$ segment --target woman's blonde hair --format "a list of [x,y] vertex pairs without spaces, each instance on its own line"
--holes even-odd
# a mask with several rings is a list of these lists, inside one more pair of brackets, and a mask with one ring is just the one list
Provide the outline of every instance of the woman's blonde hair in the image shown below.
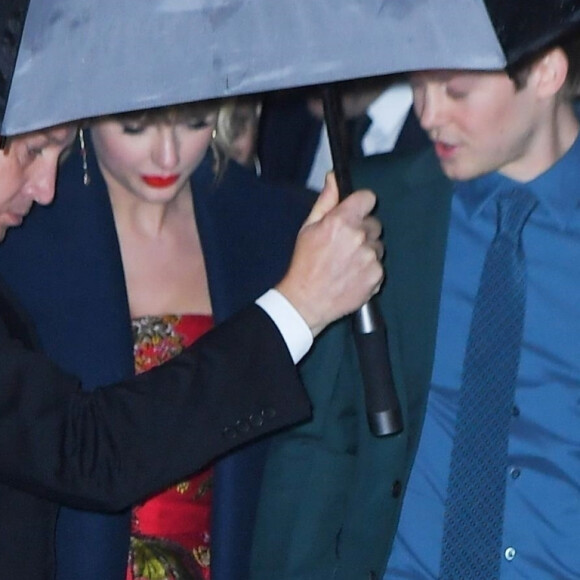
[[[216,123],[210,146],[213,154],[214,160],[213,168],[216,178],[220,178],[225,170],[228,161],[232,155],[233,144],[243,131],[250,121],[255,122],[259,116],[259,100],[254,97],[236,97],[179,104],[115,114],[109,117],[118,121],[131,121],[144,124],[191,122],[196,120],[204,121],[211,115],[216,115]],[[254,103],[249,116],[247,106],[249,102]],[[255,119],[250,117],[253,111],[256,115]]]
[[249,126],[254,125],[258,123],[261,111],[261,101],[259,97],[254,95],[223,99],[218,115],[216,130],[216,138],[219,142],[220,146],[231,153],[233,145],[238,138],[245,133]]

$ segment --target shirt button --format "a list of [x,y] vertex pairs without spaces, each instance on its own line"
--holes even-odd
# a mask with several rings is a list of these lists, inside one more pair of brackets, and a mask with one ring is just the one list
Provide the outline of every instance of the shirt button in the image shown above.
[[520,411],[519,407],[514,405],[512,408],[512,416],[515,417],[519,417],[520,413]]
[[515,558],[516,554],[516,550],[512,547],[509,547],[505,549],[504,555],[507,561],[511,561]]
[[521,469],[517,467],[513,467],[512,469],[511,467],[510,474],[512,479],[516,479],[520,477],[521,473]]

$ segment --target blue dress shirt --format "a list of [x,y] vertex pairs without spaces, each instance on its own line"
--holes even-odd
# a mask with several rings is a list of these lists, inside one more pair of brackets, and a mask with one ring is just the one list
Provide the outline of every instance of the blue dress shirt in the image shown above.
[[463,360],[473,305],[486,252],[496,229],[496,204],[492,201],[500,190],[523,186],[537,197],[539,204],[525,226],[522,237],[528,272],[526,313],[522,351],[510,435],[501,570],[501,579],[568,580],[580,577],[580,138],[551,169],[530,182],[522,184],[496,173],[455,185],[444,273],[434,367],[425,423],[403,506],[401,519],[385,579],[425,579],[438,577],[446,492]]

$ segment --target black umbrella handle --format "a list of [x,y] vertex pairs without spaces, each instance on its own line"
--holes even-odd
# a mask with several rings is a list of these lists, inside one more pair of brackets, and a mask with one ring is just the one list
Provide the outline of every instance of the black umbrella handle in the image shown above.
[[[352,315],[354,337],[364,385],[366,410],[370,429],[374,436],[393,435],[403,430],[403,424],[401,410],[391,370],[386,324],[375,300],[371,300]],[[322,90],[325,119],[340,198],[343,199],[353,191],[350,169],[350,159],[342,104],[339,93],[335,86],[326,85]]]
[[374,299],[372,299],[352,315],[353,323],[353,332],[364,386],[367,417],[371,432],[377,436],[384,436],[399,433],[403,428],[403,421],[399,402],[392,374],[389,356],[389,349],[385,321]]

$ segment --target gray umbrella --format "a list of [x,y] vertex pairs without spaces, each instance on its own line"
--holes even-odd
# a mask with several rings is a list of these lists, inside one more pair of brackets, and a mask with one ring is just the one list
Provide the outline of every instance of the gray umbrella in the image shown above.
[[[190,101],[264,91],[425,68],[503,68],[505,59],[482,0],[48,0],[2,0],[0,27],[7,29],[2,38],[0,63],[5,81],[0,91],[5,97],[1,134],[9,135],[86,117]],[[25,14],[25,22],[19,47],[17,27]]]

